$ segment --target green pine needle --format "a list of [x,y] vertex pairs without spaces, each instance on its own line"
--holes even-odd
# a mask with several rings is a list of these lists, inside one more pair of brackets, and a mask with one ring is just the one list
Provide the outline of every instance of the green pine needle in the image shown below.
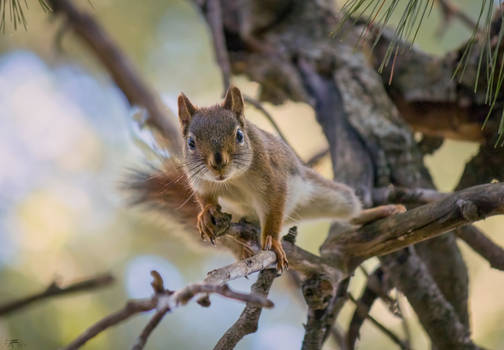
[[[14,30],[17,30],[19,26],[23,26],[24,29],[27,30],[27,23],[24,11],[29,8],[27,0],[22,1],[20,0],[0,0],[0,32],[5,33],[7,26],[7,20],[11,23]],[[52,10],[46,0],[38,0],[40,6],[45,12],[49,12]]]
[[[470,38],[467,43],[460,59],[453,72],[452,79],[462,80],[468,66],[473,59],[471,54],[475,44],[482,45],[478,59],[474,89],[475,94],[479,89],[479,84],[483,68],[487,84],[485,91],[485,102],[490,106],[489,111],[482,126],[484,128],[496,107],[504,79],[504,58],[498,59],[503,55],[499,49],[504,42],[504,9],[501,13],[501,27],[496,39],[491,37],[491,26],[496,7],[495,0],[481,0],[481,8],[475,27]],[[406,49],[410,49],[416,39],[424,20],[431,13],[435,0],[408,0],[398,22],[394,27],[394,40],[390,43],[378,68],[380,73],[392,62],[390,81],[393,75],[395,59],[399,52],[400,43],[409,43]],[[400,0],[347,0],[342,9],[343,18],[336,30],[333,34],[337,34],[342,28],[344,23],[349,20],[355,22],[363,17],[367,23],[361,34],[359,45],[372,27],[380,28],[372,45],[373,50],[381,38],[392,15],[398,11]],[[504,146],[504,110],[503,110],[498,129],[498,135],[496,145]],[[503,0],[499,0],[500,7]]]

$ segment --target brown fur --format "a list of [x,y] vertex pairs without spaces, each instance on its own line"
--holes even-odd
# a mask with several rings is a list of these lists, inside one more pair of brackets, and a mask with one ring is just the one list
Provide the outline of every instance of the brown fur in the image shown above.
[[[272,249],[277,253],[279,267],[283,268],[288,262],[279,240],[279,236],[283,225],[300,219],[331,218],[351,219],[360,211],[360,203],[352,190],[345,185],[327,180],[303,164],[283,141],[246,121],[243,112],[243,101],[240,91],[232,86],[228,91],[222,105],[200,108],[195,107],[184,94],[180,94],[178,101],[181,129],[186,142],[184,153],[185,168],[188,180],[201,207],[201,211],[198,216],[198,228],[202,235],[213,242],[214,236],[214,228],[212,224],[212,213],[220,205],[236,219],[243,217],[260,224],[262,233],[262,245],[264,249]],[[238,136],[241,131],[243,140]]]

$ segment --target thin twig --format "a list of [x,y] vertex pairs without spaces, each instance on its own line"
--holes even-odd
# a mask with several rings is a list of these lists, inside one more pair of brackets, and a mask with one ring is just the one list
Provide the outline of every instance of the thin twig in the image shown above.
[[[223,86],[223,93],[224,95],[230,85],[231,79],[231,67],[225,39],[222,18],[222,12],[220,0],[206,0],[206,9],[203,11],[207,20],[213,39],[213,44],[216,60],[222,74]],[[260,111],[267,119],[284,142],[288,144],[288,142],[285,136],[271,115],[262,105],[259,101],[249,96],[245,95],[244,100]]]
[[344,335],[342,329],[336,324],[334,324],[331,329],[331,334],[334,339],[338,345],[339,346],[339,350],[348,350]]
[[401,316],[403,330],[406,337],[405,343],[410,349],[412,340],[411,331],[409,326],[408,321],[404,314],[404,307],[402,306],[403,302],[403,299],[407,299],[406,298],[400,291],[396,290],[396,295],[397,307],[400,318]]
[[109,274],[105,274],[71,284],[65,287],[62,287],[56,282],[51,283],[45,290],[39,293],[0,305],[0,315],[4,316],[14,311],[21,309],[39,301],[53,297],[91,290],[107,286],[111,284],[114,280],[113,276]]
[[252,96],[245,95],[244,98],[245,102],[249,103],[250,104],[263,114],[275,130],[279,136],[284,142],[288,144],[287,138],[285,136],[276,122],[272,116],[262,105],[259,101],[251,97]]
[[70,344],[63,348],[63,350],[73,350],[78,349],[91,339],[103,331],[125,320],[138,313],[148,311],[155,309],[158,304],[158,296],[149,299],[128,301],[124,308],[102,319],[93,325],[80,335],[72,342]]
[[368,275],[368,281],[361,295],[358,300],[359,306],[354,312],[348,328],[346,339],[346,346],[350,349],[354,349],[356,342],[360,335],[360,330],[372,307],[377,298],[381,298],[389,307],[390,311],[394,313],[394,309],[396,302],[387,294],[392,287],[385,275],[382,267],[379,267],[374,270],[372,274]]
[[330,153],[329,149],[325,149],[323,150],[318,152],[312,156],[306,161],[306,165],[310,166],[308,167],[313,167],[319,164],[320,161],[330,154]]
[[206,0],[206,11],[204,11],[212,36],[214,49],[216,60],[221,72],[224,88],[223,95],[230,86],[231,71],[230,64],[223,27],[221,3],[219,0]]
[[491,267],[504,271],[504,249],[487,237],[483,232],[473,225],[469,225],[458,228],[455,232],[459,238],[460,238],[482,257],[488,261]]
[[207,294],[212,293],[219,294],[225,297],[268,308],[273,307],[273,303],[262,295],[250,293],[240,293],[232,290],[224,283],[235,278],[243,277],[267,267],[276,261],[276,254],[270,251],[264,252],[253,257],[210,272],[203,282],[189,285],[176,292],[164,290],[162,279],[156,271],[152,273],[154,280],[151,284],[155,293],[151,298],[145,299],[128,301],[124,308],[104,318],[93,325],[84,332],[63,350],[73,350],[79,348],[92,338],[110,327],[120,323],[138,313],[155,309],[159,310],[144,329],[134,345],[137,350],[142,349],[146,342],[148,337],[166,313],[186,304],[197,294]]
[[139,350],[143,349],[151,333],[155,329],[162,319],[170,310],[169,306],[165,306],[155,313],[155,314],[148,323],[142,331],[135,344],[132,348],[132,350]]
[[373,317],[367,312],[367,306],[362,307],[358,300],[357,300],[348,292],[348,297],[356,306],[360,313],[361,307],[363,311],[362,316],[367,318],[370,321],[381,331],[391,339],[395,343],[402,349],[405,350],[409,349],[406,343],[400,339],[397,335],[386,327]]
[[444,31],[444,26],[445,28],[452,18],[456,18],[462,22],[465,25],[472,31],[477,27],[477,23],[468,15],[458,7],[450,0],[436,0],[439,5],[446,22],[444,25],[442,23],[442,31]]

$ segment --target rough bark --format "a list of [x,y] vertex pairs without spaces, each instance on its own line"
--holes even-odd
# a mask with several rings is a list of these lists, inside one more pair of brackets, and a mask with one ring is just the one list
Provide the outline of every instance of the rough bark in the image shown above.
[[[226,42],[233,74],[244,74],[260,84],[260,99],[278,104],[287,99],[306,102],[314,107],[318,120],[322,125],[329,142],[335,177],[357,188],[366,204],[370,204],[372,186],[385,186],[391,183],[407,187],[433,188],[431,179],[422,163],[422,155],[416,145],[410,129],[400,117],[399,110],[386,92],[381,79],[363,53],[354,51],[354,44],[358,34],[355,28],[349,27],[343,30],[343,37],[335,39],[330,35],[338,18],[329,1],[290,1],[290,10],[279,13],[272,12],[270,8],[254,2],[255,12],[243,12],[231,6],[226,0],[221,0],[222,7],[228,11],[226,16],[243,18],[247,23],[255,23],[257,16],[278,17],[255,38],[265,45],[261,47],[247,45],[247,37],[240,28],[230,23],[225,23]],[[430,247],[418,248],[426,252],[422,256],[429,266],[435,266],[438,257],[443,257],[452,268],[446,271],[431,271],[442,292],[456,304],[452,280],[458,277],[462,282],[467,273],[454,239],[443,239],[438,246],[434,241]],[[466,319],[465,303],[458,306],[462,319]],[[421,273],[428,273],[427,269]]]

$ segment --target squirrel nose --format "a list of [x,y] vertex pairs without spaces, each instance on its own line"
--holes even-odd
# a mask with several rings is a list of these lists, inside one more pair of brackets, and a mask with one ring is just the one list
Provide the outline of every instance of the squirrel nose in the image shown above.
[[215,152],[213,158],[213,162],[211,162],[211,166],[216,170],[220,170],[226,166],[227,164],[224,160],[222,154],[219,152]]

